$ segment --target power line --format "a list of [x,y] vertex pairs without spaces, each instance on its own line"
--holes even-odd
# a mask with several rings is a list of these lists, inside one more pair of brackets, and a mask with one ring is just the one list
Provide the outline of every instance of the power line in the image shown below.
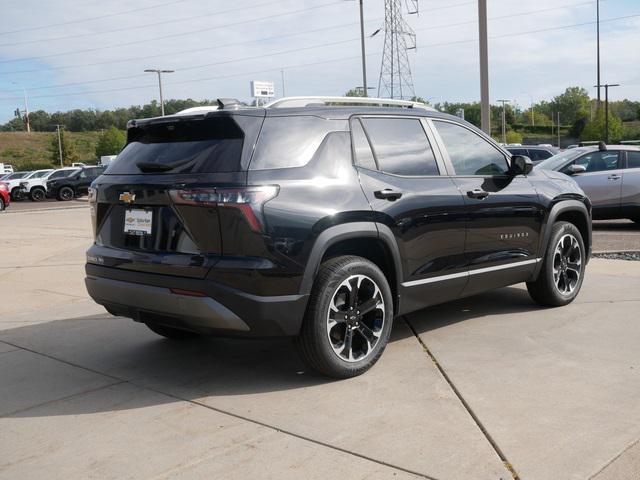
[[[226,64],[259,59],[266,57],[276,56],[290,53],[338,45],[353,42],[355,39],[348,39],[339,41],[317,44],[308,46],[274,52],[267,54],[258,54],[246,57],[236,58],[229,60],[212,62],[210,63],[195,65],[179,68],[177,72],[181,72],[214,66],[224,65]],[[38,87],[29,87],[30,91],[54,88],[59,88],[84,85],[93,83],[97,83],[120,80],[127,80],[147,76],[142,74],[131,75],[86,81]]]
[[269,5],[273,5],[275,1],[271,0],[270,1],[243,7],[235,8],[227,10],[201,14],[192,16],[166,20],[157,22],[134,26],[130,26],[96,32],[95,31],[63,36],[38,39],[16,42],[0,44],[0,47],[16,46],[36,43],[47,42],[77,38],[89,36],[93,36],[121,32],[131,30],[136,30],[149,27],[187,21],[226,14],[239,11],[258,8]]
[[138,40],[85,49],[63,52],[41,56],[27,57],[0,61],[1,64],[44,59],[65,56],[80,53],[87,53],[116,47],[136,45],[153,41],[191,35],[204,32],[210,32],[215,29],[221,29],[275,18],[319,9],[334,5],[340,4],[344,5],[346,3],[340,0],[301,9],[284,12],[261,17],[257,17],[237,22],[219,25],[212,25],[205,28],[155,37],[150,37]]
[[[261,41],[268,41],[276,39],[307,34],[336,28],[340,28],[355,25],[355,23],[349,23],[336,26],[324,27],[297,33],[279,35],[258,39],[230,43],[208,47],[171,52],[164,52],[159,54],[110,60],[88,63],[57,66],[48,68],[47,71],[56,70],[61,70],[105,65],[154,58],[213,50],[226,47],[243,45]],[[502,19],[535,14],[558,9],[571,8],[594,3],[594,0],[591,1],[532,11],[518,13],[489,18],[490,21]],[[475,23],[476,20],[426,27],[416,30],[420,31],[459,26]],[[34,73],[42,71],[41,67],[34,69],[26,69],[0,72],[0,75],[5,75],[27,73]],[[469,4],[474,2],[465,2],[427,10],[423,10],[423,13],[446,9]],[[377,18],[366,22],[367,23],[373,23],[383,19]]]
[[[344,24],[307,30],[301,32],[297,32],[266,37],[223,44],[219,44],[215,46],[192,49],[170,52],[164,52],[160,54],[135,57],[97,62],[86,64],[78,64],[47,68],[47,71],[98,66],[109,64],[126,62],[138,60],[146,60],[156,58],[192,53],[214,50],[227,47],[244,45],[252,43],[263,42],[324,31],[334,29],[355,26],[358,22],[354,22]],[[38,69],[21,70],[4,72],[0,72],[0,75],[41,72],[43,68],[36,68]],[[372,23],[381,20],[383,18],[376,18],[365,23]],[[46,87],[35,87],[38,88],[48,88]]]
[[190,0],[174,0],[160,4],[123,11],[107,14],[91,17],[86,17],[82,19],[71,20],[69,21],[33,27],[29,27],[17,30],[0,32],[0,35],[4,35],[39,30],[53,27],[69,25],[76,23],[83,23],[89,21],[101,19],[143,11],[149,10],[166,6],[179,3],[183,3]]
[[[331,60],[323,62],[317,62],[295,66],[280,66],[276,68],[268,69],[259,71],[219,77],[210,77],[201,79],[180,81],[168,83],[168,85],[174,85],[199,82],[215,79],[230,78],[257,73],[262,73],[285,69],[295,68],[308,65],[310,66],[319,64],[330,63],[335,60]],[[47,98],[99,93],[105,93],[146,88],[154,85],[146,85],[142,86],[127,87],[79,92],[31,96],[31,98]],[[500,35],[491,36],[490,39],[497,39],[525,35],[535,33],[579,27],[594,24],[594,21],[574,24]],[[352,42],[359,41],[359,37],[353,39],[321,44],[268,54],[259,55],[260,58],[316,48]],[[425,45],[425,47],[435,47],[477,42],[477,39],[466,39],[458,41],[437,43]],[[640,17],[640,14],[630,15],[601,20],[601,23],[606,22],[611,22],[626,19]],[[216,62],[211,65],[216,65],[254,59],[254,57],[246,57],[242,59],[234,59],[223,62]],[[19,97],[6,97],[0,99],[2,101],[14,100]],[[337,59],[334,61],[340,61],[361,57],[357,56]],[[199,68],[203,66],[191,66],[190,69]],[[376,54],[368,54],[367,57],[374,55],[379,55],[381,51]],[[139,75],[127,78],[138,77]]]

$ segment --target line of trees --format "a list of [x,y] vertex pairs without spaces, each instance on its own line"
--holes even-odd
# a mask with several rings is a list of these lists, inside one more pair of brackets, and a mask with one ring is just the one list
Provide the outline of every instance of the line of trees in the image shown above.
[[[155,100],[150,103],[142,106],[133,106],[111,110],[74,109],[66,112],[49,113],[43,110],[37,110],[29,113],[30,126],[33,131],[55,131],[55,124],[65,125],[66,130],[74,132],[99,131],[114,127],[121,130],[126,129],[126,125],[129,120],[135,118],[147,118],[162,115],[159,103]],[[209,105],[216,105],[216,100],[208,100],[198,101],[191,99],[181,100],[174,99],[165,101],[165,114],[172,114],[184,109],[196,106]],[[0,131],[24,131],[24,118],[15,118],[0,127]]]
[[[596,140],[604,138],[604,126],[605,122],[603,109],[598,109],[595,100],[590,98],[586,90],[579,87],[569,87],[561,94],[548,101],[544,100],[534,104],[532,108],[521,109],[512,105],[506,105],[506,121],[509,141],[516,142],[521,140],[523,135],[548,135],[560,112],[560,122],[566,135],[577,139],[588,140]],[[125,130],[128,119],[137,118],[146,118],[160,115],[160,105],[155,101],[145,105],[111,110],[87,110],[77,109],[65,112],[50,113],[39,110],[30,113],[29,118],[32,131],[55,131],[55,124],[63,124],[68,131],[79,132],[107,130],[112,127],[118,130]],[[640,102],[624,100],[609,103],[609,116],[610,140],[614,142],[625,139],[640,139]],[[465,120],[480,126],[480,104],[476,102],[467,103],[451,102],[442,102],[434,105],[438,110],[456,115],[463,109]],[[165,102],[165,110],[168,115],[193,106],[215,105],[215,100],[198,101],[191,99],[182,100],[172,99]],[[0,131],[24,131],[24,118],[15,118],[0,127]],[[497,133],[501,125],[502,106],[491,106],[492,125]],[[361,96],[363,91],[354,89],[346,93],[347,96]],[[419,97],[413,97],[418,101],[425,101]]]

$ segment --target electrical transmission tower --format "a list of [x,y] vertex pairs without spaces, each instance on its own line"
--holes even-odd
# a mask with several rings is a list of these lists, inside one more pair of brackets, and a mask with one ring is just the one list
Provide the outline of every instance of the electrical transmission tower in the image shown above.
[[[384,47],[378,89],[378,97],[401,99],[411,99],[415,94],[407,51],[416,49],[416,37],[415,33],[403,18],[402,0],[385,0]],[[405,0],[405,4],[408,14],[418,14],[418,0]]]

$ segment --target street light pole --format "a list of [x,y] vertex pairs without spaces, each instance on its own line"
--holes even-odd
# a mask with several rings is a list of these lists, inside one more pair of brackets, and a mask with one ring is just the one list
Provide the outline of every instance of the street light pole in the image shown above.
[[598,110],[601,106],[601,91],[600,87],[601,83],[600,55],[600,0],[596,0],[597,20],[596,22],[597,26],[597,86],[598,84],[597,91],[597,100]]
[[26,88],[23,87],[24,96],[25,112],[25,116],[27,133],[30,134],[30,130],[29,111],[28,105]]
[[502,103],[502,136],[503,144],[506,144],[506,104],[510,102],[510,101],[511,100],[501,99],[497,101]]
[[490,115],[489,83],[488,66],[488,45],[487,22],[487,0],[478,0],[479,37],[480,82],[481,96],[481,127],[484,132],[489,135],[491,134]]
[[363,0],[359,0],[360,27],[361,39],[361,45],[362,65],[363,87],[364,97],[368,97],[368,92],[366,74],[366,66],[365,43],[364,25],[363,6]]
[[163,96],[162,87],[162,81],[161,74],[164,73],[173,73],[176,71],[172,70],[150,69],[145,69],[144,72],[151,73],[156,73],[158,77],[159,91],[161,110],[161,116],[165,116]]
[[60,167],[63,168],[63,160],[62,147],[61,136],[60,127],[63,125],[56,124],[57,129],[58,147],[59,153]]

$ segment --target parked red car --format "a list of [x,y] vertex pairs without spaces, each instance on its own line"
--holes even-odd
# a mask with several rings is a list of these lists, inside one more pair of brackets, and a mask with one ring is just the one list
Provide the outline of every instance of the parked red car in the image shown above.
[[4,210],[9,206],[10,202],[10,193],[8,189],[8,186],[4,183],[0,182],[0,212]]

